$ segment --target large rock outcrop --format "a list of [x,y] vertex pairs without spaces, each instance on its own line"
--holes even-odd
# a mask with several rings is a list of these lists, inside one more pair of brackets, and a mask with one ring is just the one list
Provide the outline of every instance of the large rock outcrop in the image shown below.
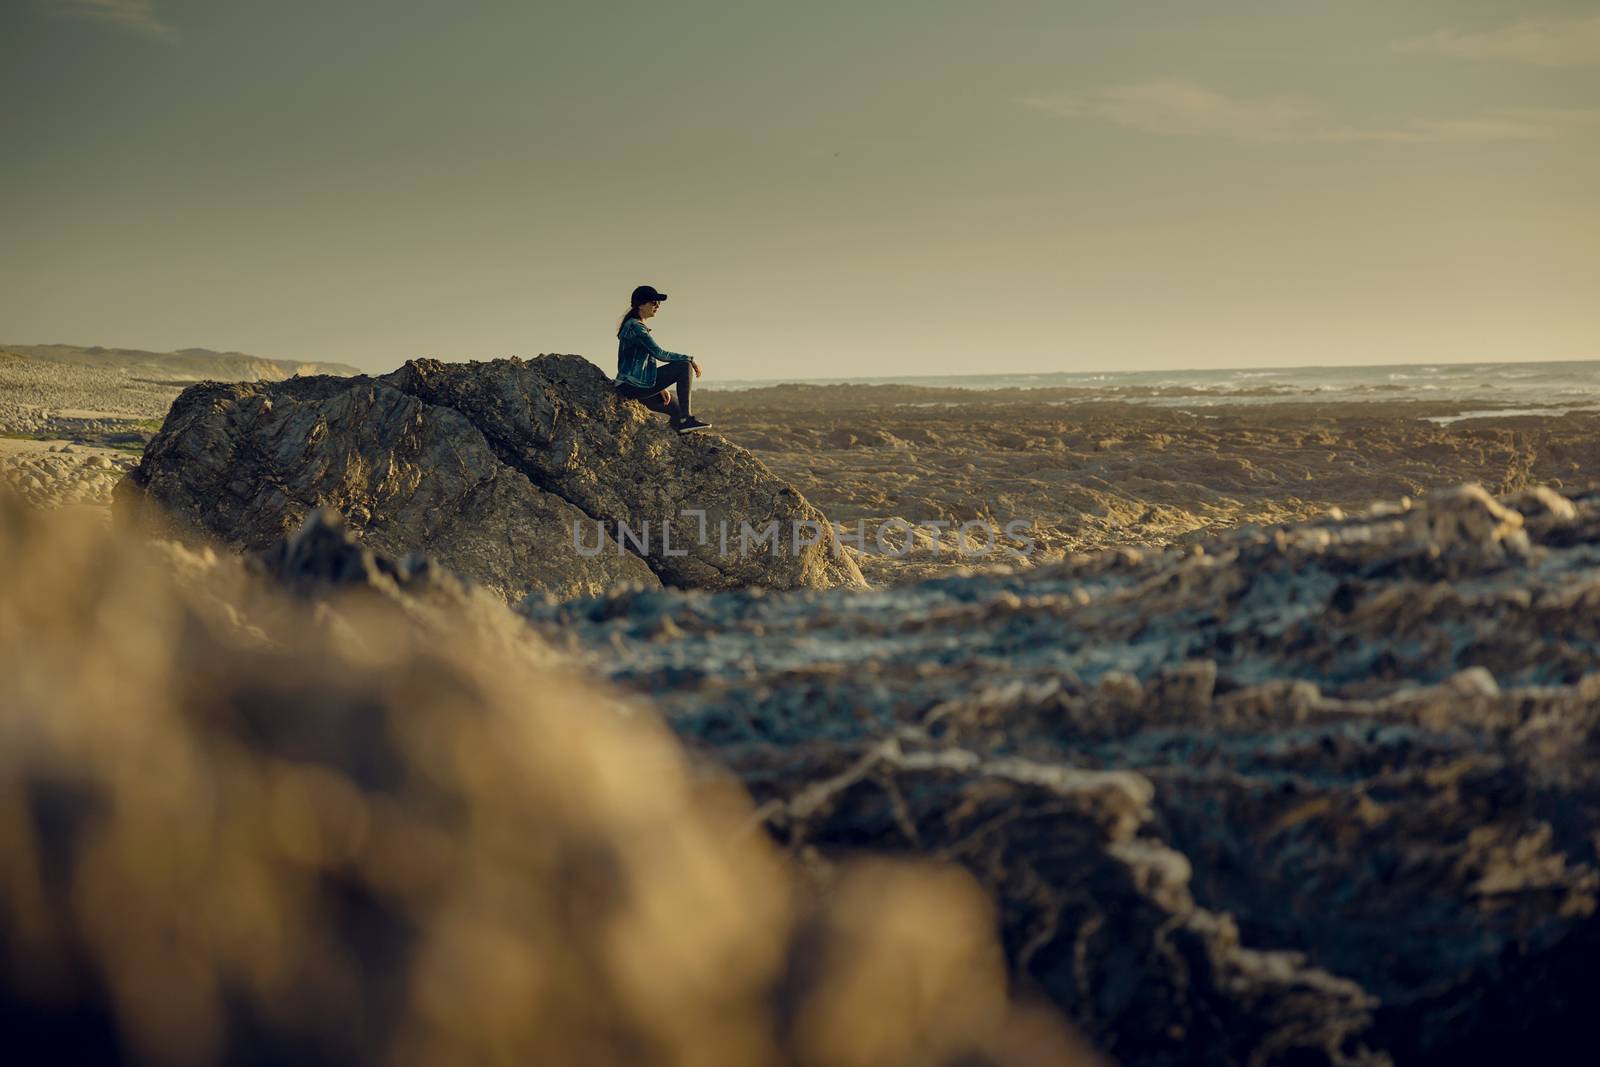
[[960,861],[995,895],[1014,973],[1043,990],[1109,1055],[1137,1064],[1429,1064],[1559,1060],[1589,1034],[1590,967],[1600,932],[1600,494],[1567,499],[1544,488],[1498,501],[1474,485],[1354,516],[1238,533],[1200,548],[1077,556],[1058,565],[860,593],[756,597],[647,592],[524,610],[619,682],[648,691],[686,740],[745,780],[776,840],[819,867],[865,846]]
[[[139,466],[117,489],[118,513],[159,522],[181,536],[199,535],[245,549],[262,550],[296,529],[315,508],[334,507],[373,548],[397,556],[424,552],[457,574],[487,586],[508,599],[533,591],[560,598],[596,594],[619,585],[818,587],[862,583],[853,563],[824,543],[807,544],[824,517],[746,451],[714,437],[681,438],[637,406],[618,401],[601,371],[578,356],[552,356],[457,365],[419,360],[384,378],[302,377],[280,382],[202,383],[181,394]],[[746,552],[738,539],[742,528],[778,534]]]
[[[855,563],[828,543],[803,544],[823,535],[824,517],[791,486],[774,475],[751,453],[714,435],[674,436],[663,419],[617,399],[606,377],[582,357],[550,355],[528,362],[513,359],[481,364],[452,364],[416,359],[382,379],[425,402],[465,413],[503,462],[615,532],[618,519],[646,536],[641,556],[666,585],[689,588],[823,588],[863,585]],[[758,539],[769,526],[777,531],[774,538]]]

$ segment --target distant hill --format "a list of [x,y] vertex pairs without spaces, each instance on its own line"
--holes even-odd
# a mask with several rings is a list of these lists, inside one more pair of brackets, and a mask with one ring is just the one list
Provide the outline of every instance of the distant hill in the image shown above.
[[120,348],[51,344],[47,345],[0,345],[0,349],[24,355],[34,360],[94,368],[125,370],[131,374],[157,381],[217,380],[221,381],[278,380],[304,375],[330,375],[351,376],[363,373],[356,367],[339,363],[269,359],[235,351],[219,352],[203,348],[190,348],[163,353]]

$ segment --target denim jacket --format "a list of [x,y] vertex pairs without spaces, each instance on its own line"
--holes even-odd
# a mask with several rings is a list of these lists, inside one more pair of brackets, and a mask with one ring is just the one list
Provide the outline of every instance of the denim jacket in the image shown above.
[[690,362],[691,356],[664,350],[655,342],[645,324],[640,319],[629,319],[623,326],[619,334],[617,382],[649,388],[654,385],[656,361]]

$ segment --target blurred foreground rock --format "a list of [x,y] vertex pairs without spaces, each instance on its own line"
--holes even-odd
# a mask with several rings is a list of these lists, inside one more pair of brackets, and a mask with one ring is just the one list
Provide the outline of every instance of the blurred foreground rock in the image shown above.
[[251,563],[175,544],[117,543],[80,517],[38,514],[0,491],[0,1038],[16,1062],[195,1064],[549,1064],[819,1067],[1095,1064],[1049,1014],[1010,997],[991,902],[958,866],[873,860],[839,869],[824,883],[794,877],[794,868],[757,830],[747,797],[725,774],[695,770],[646,706],[578,678],[500,602],[427,567],[376,556],[323,514]]
[[[823,516],[745,450],[713,436],[679,437],[638,405],[621,402],[600,370],[579,356],[547,356],[466,364],[418,360],[383,378],[300,377],[283,381],[196,385],[179,396],[136,470],[117,487],[120,516],[151,523],[177,537],[202,537],[257,551],[292,532],[316,507],[334,507],[373,549],[394,556],[426,552],[452,571],[512,599],[534,590],[559,597],[594,595],[616,586],[824,588],[864,584],[854,564],[805,541]],[[757,532],[776,525],[776,552],[723,552],[723,529],[737,537],[744,524]]]
[[619,682],[649,693],[696,752],[741,776],[775,840],[819,875],[863,848],[960,862],[995,897],[1015,979],[1047,993],[1102,1051],[1127,1064],[1556,1063],[1586,1040],[1594,997],[1588,969],[1600,944],[1600,495],[1566,498],[1543,488],[1498,500],[1471,485],[1358,515],[1238,533],[1200,547],[1149,553],[1120,549],[1014,574],[988,574],[861,593],[633,593],[559,605],[529,602],[524,609],[547,635]]

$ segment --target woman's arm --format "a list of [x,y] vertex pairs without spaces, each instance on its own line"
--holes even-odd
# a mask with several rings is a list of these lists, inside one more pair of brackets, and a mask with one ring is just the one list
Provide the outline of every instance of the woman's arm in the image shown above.
[[636,320],[630,320],[635,334],[640,344],[644,347],[658,360],[673,362],[694,362],[693,357],[685,354],[668,351],[662,348],[655,342],[648,329]]

